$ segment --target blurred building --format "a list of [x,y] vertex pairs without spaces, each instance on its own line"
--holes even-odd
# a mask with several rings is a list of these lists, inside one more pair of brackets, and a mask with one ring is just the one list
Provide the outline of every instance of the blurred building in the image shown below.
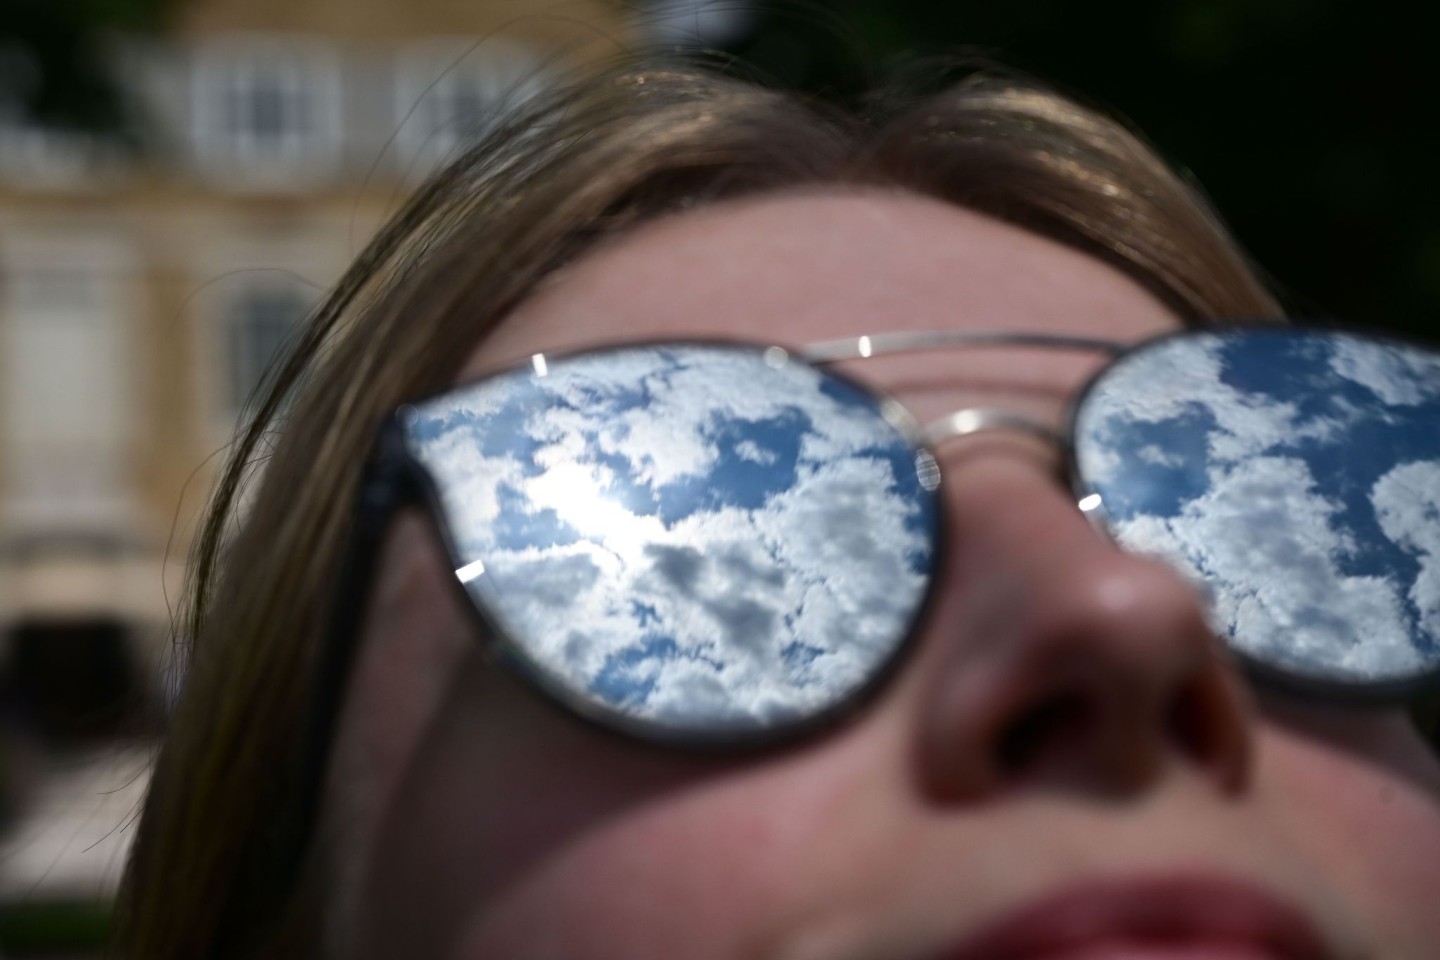
[[[9,691],[6,720],[22,739],[85,752],[135,732],[137,700],[154,706],[164,698],[169,623],[194,529],[245,402],[296,325],[379,225],[428,172],[482,131],[499,101],[538,90],[565,64],[618,52],[630,43],[629,2],[602,0],[181,0],[168,36],[117,41],[113,52],[134,117],[135,150],[92,136],[27,127],[0,111],[0,658]],[[0,898],[42,878],[4,876],[19,861],[0,854]],[[22,749],[0,756],[0,779],[24,780]],[[22,801],[8,827],[11,846],[30,812]]]

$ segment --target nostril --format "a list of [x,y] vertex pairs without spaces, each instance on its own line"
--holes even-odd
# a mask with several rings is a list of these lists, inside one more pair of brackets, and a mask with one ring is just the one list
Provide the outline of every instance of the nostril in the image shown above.
[[1166,718],[1166,728],[1172,742],[1178,744],[1184,752],[1193,758],[1202,760],[1213,754],[1215,747],[1213,725],[1207,722],[1208,703],[1198,683],[1190,683],[1180,690],[1170,703]]
[[996,755],[1002,772],[1006,777],[1023,779],[1027,775],[1045,766],[1046,762],[1069,751],[1077,744],[1092,736],[1096,720],[1094,707],[1082,693],[1070,692],[1051,695],[1025,709],[1002,730],[997,740]]
[[1212,675],[1196,677],[1176,691],[1169,704],[1165,717],[1165,729],[1171,743],[1200,767],[1211,771],[1220,782],[1233,787],[1243,778],[1248,756],[1248,737],[1243,717],[1247,711],[1239,699],[1239,693],[1215,670]]

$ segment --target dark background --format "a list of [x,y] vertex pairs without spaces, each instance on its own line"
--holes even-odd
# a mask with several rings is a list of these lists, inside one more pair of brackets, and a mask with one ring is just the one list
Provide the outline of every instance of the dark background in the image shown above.
[[1060,0],[1009,0],[1005,3],[835,0],[824,6],[771,6],[726,46],[784,82],[839,100],[851,100],[897,57],[966,52],[990,56],[1116,111],[1141,129],[1162,155],[1203,184],[1247,249],[1272,275],[1291,314],[1389,328],[1440,339],[1440,193],[1435,168],[1440,135],[1436,125],[1440,70],[1435,64],[1440,18],[1435,6],[1305,0],[1172,0],[1168,2],[1065,3]]

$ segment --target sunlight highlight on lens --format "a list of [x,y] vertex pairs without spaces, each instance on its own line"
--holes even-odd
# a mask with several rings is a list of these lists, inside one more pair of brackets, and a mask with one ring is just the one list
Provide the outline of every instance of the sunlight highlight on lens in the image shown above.
[[622,348],[531,363],[422,405],[407,426],[407,445],[434,481],[460,580],[510,653],[546,678],[546,688],[584,712],[644,734],[734,739],[825,717],[874,683],[905,643],[929,589],[938,521],[934,459],[914,441],[910,420],[858,385],[771,349],[687,344]]

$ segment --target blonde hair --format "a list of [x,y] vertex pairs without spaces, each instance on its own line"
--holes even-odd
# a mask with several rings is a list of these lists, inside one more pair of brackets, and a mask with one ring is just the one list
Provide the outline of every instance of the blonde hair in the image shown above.
[[[857,117],[689,65],[627,63],[581,78],[511,118],[426,186],[368,246],[315,315],[231,457],[195,549],[186,608],[176,634],[190,644],[188,683],[152,780],[121,897],[121,951],[150,959],[318,953],[316,905],[324,871],[294,866],[306,840],[298,810],[304,774],[301,748],[317,658],[345,545],[359,474],[380,417],[404,400],[447,386],[479,341],[550,273],[605,238],[667,213],[732,197],[818,184],[887,186],[942,198],[1059,240],[1116,266],[1162,299],[1187,323],[1279,314],[1275,301],[1204,198],[1121,123],[1027,80],[979,74],[904,108]],[[242,525],[233,521],[245,481],[260,460],[266,469]]]

